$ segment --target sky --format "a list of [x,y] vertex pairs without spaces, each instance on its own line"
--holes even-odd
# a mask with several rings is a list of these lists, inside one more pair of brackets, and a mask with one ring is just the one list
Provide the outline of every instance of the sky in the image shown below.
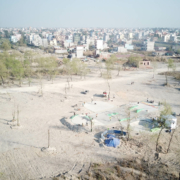
[[87,27],[120,28],[134,28],[157,27],[170,27],[180,28],[180,0],[0,0],[0,27],[43,27],[50,28],[61,27],[78,28]]

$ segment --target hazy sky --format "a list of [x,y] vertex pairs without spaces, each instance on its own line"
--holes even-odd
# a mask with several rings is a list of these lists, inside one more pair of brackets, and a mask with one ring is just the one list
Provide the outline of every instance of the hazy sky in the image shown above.
[[66,27],[180,27],[180,0],[0,0],[0,27]]

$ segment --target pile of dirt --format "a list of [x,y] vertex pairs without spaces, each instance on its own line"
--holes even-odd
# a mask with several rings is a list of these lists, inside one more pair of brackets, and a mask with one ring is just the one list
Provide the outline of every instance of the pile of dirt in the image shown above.
[[159,75],[163,75],[172,76],[178,80],[180,80],[180,71],[174,71],[176,72],[172,71],[166,71],[168,72],[163,72],[159,73]]
[[[88,171],[84,175],[73,177],[74,179],[89,180],[96,180],[94,179],[103,180],[135,180],[158,179],[167,179],[178,180],[179,178],[178,172],[171,172],[166,164],[160,163],[162,162],[157,162],[152,164],[147,161],[141,159],[135,158],[137,159],[123,159],[116,163],[99,164],[95,163],[91,165]],[[72,176],[68,174],[65,174],[58,177],[54,177],[58,180],[64,179],[68,179],[70,180]]]

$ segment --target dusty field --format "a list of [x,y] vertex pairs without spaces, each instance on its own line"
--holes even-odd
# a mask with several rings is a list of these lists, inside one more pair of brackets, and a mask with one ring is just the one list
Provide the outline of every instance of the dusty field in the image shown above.
[[[25,84],[23,87],[0,88],[0,179],[7,180],[5,179],[15,180],[49,178],[63,173],[76,174],[80,174],[88,170],[91,163],[97,163],[116,162],[116,160],[122,158],[139,156],[145,152],[145,147],[138,148],[136,145],[130,145],[122,142],[120,148],[114,149],[115,148],[101,147],[98,142],[99,132],[98,130],[89,133],[77,133],[70,131],[66,126],[62,125],[60,120],[65,117],[70,118],[75,110],[72,106],[76,104],[80,106],[82,102],[90,102],[93,95],[102,93],[104,91],[109,89],[105,80],[99,77],[99,73],[94,69],[85,79],[81,80],[80,77],[73,77],[72,86],[67,92],[67,99],[64,98],[65,93],[64,89],[67,84],[65,76],[56,78],[53,85],[50,81],[43,80],[43,96],[39,96],[38,91],[40,87],[37,83],[28,88]],[[166,70],[160,67],[156,72],[155,79],[152,79],[152,70],[125,71],[121,71],[119,77],[116,76],[117,72],[114,72],[113,78],[110,82],[111,86],[111,93],[116,95],[115,101],[109,103],[116,105],[121,105],[133,101],[144,101],[148,98],[157,102],[166,100],[172,107],[176,113],[180,114],[180,94],[179,87],[164,87],[165,77],[157,74]],[[12,114],[17,105],[19,108],[19,114],[20,128],[14,128],[10,122],[13,118]],[[41,149],[48,146],[48,129],[50,129],[50,146],[56,148],[56,152],[50,153],[42,152]],[[170,84],[176,84],[178,81],[168,76]],[[79,113],[86,113],[91,112],[82,107]],[[80,93],[84,90],[89,90],[89,94],[85,95]],[[94,96],[94,100],[103,101],[103,98]],[[134,138],[140,141],[143,137],[140,135]],[[135,85],[130,85],[133,80]]]

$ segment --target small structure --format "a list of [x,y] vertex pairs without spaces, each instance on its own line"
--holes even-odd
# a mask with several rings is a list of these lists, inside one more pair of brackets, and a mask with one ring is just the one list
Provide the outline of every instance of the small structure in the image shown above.
[[149,60],[143,59],[143,61],[140,61],[139,64],[139,68],[150,68],[151,67],[150,62]]

